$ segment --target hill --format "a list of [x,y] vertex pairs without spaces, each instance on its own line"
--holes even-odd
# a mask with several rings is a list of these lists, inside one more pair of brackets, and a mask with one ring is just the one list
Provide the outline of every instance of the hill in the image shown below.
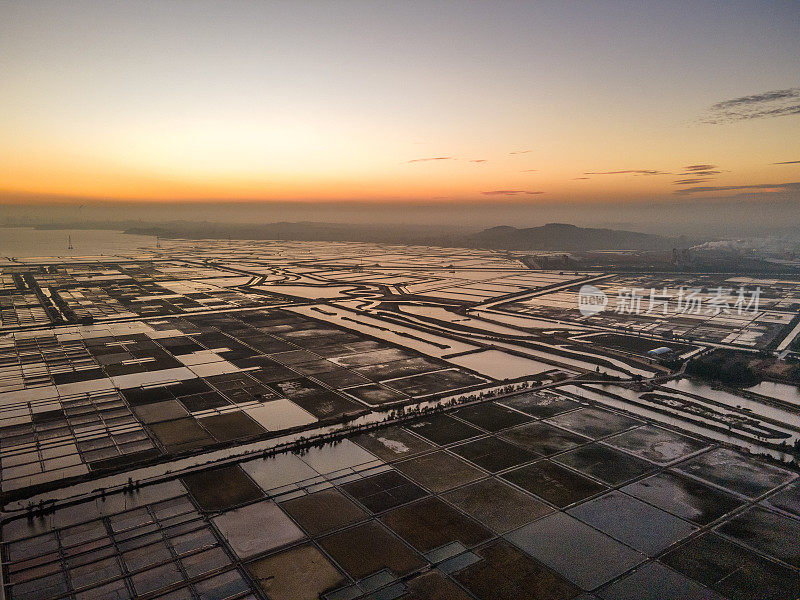
[[429,226],[406,226],[334,224],[306,222],[241,225],[201,222],[172,222],[161,225],[131,227],[125,232],[141,234],[192,239],[262,239],[312,241],[348,241],[399,244],[417,244],[494,249],[556,251],[627,250],[666,250],[676,247],[685,247],[687,242],[683,240],[636,232],[608,229],[583,228],[568,224],[553,223],[538,227],[520,229],[509,226],[493,227],[476,233],[459,231],[453,228],[437,228]]
[[591,250],[665,250],[685,245],[687,241],[650,234],[610,229],[583,228],[568,224],[553,223],[538,227],[520,229],[508,226],[492,227],[470,237],[468,245],[494,249],[586,251]]

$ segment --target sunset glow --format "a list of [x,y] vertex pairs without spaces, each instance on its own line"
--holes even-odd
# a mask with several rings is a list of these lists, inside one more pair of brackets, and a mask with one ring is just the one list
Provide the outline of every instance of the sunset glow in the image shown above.
[[0,24],[0,62],[3,74],[0,108],[0,201],[42,202],[68,198],[156,201],[168,200],[510,202],[643,202],[749,194],[796,196],[800,170],[800,130],[797,58],[800,54],[799,8],[791,3],[772,5],[671,3],[628,11],[618,4],[506,3],[497,8],[487,3],[438,3],[424,7],[408,3],[151,3],[74,3],[5,3]]

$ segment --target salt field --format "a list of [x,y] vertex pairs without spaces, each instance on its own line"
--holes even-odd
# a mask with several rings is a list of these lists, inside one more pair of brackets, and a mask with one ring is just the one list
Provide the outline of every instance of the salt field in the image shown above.
[[[737,324],[742,333],[723,339],[709,322],[678,341],[643,323],[640,335],[611,321],[588,320],[566,306],[576,286],[585,280],[617,285],[620,275],[532,271],[509,253],[351,243],[161,241],[160,246],[111,257],[72,257],[4,264],[0,273],[0,470],[3,592],[8,600],[109,598],[280,599],[521,599],[645,598],[655,588],[666,598],[737,598],[785,600],[800,593],[800,567],[791,542],[800,528],[796,499],[799,475],[791,450],[800,433],[795,387],[769,380],[741,391],[689,377],[647,352],[671,344],[679,364],[713,344],[764,344],[790,334],[783,303],[771,302],[766,319]],[[731,561],[748,566],[746,579],[730,567]],[[718,549],[712,558],[699,558],[709,544]]]

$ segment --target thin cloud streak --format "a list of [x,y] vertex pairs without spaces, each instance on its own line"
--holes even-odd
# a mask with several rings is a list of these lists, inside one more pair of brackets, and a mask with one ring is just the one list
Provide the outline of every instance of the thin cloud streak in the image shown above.
[[761,103],[800,97],[800,88],[790,88],[783,90],[776,90],[753,95],[749,95],[720,102],[712,106],[712,109],[716,108],[720,108],[724,109],[737,106],[757,104]]
[[774,183],[746,185],[722,186],[700,186],[676,190],[675,194],[684,195],[698,193],[728,191],[751,190],[758,190],[779,192],[792,190],[795,191],[800,191],[800,182],[788,182],[786,183]]
[[684,167],[685,171],[697,172],[698,171],[708,171],[717,168],[717,165],[705,164],[699,164],[695,165],[689,165]]
[[407,161],[409,164],[412,163],[425,162],[432,161],[455,160],[453,157],[431,157],[427,158],[423,158],[415,159]]
[[800,164],[800,160],[796,160],[792,161],[787,161],[771,163],[774,165],[783,165],[796,164]]
[[721,124],[739,121],[800,114],[800,88],[790,88],[781,90],[775,90],[731,99],[716,103],[709,108],[708,115],[701,121],[707,124]]
[[538,195],[546,193],[542,191],[516,190],[494,190],[492,191],[485,191],[481,192],[482,195],[491,196],[504,196],[527,195]]
[[710,176],[720,174],[724,171],[716,170],[709,170],[705,171],[691,171],[678,174],[684,176]]
[[584,175],[611,175],[624,174],[645,175],[649,176],[654,175],[667,175],[672,173],[655,170],[622,170],[618,171],[594,172],[585,172]]
[[508,154],[512,155],[515,155],[531,153],[533,151],[531,150],[524,150],[520,151],[513,151]]
[[708,179],[684,179],[680,180],[677,180],[673,182],[674,184],[679,185],[690,185],[694,184],[703,183],[709,181]]

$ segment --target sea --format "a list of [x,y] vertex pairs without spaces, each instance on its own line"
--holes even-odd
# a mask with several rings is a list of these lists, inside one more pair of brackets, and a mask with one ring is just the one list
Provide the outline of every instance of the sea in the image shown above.
[[[0,257],[11,258],[54,257],[113,255],[124,253],[134,253],[140,249],[155,249],[156,237],[126,234],[121,231],[69,229],[42,230],[24,227],[13,228],[0,228]],[[69,249],[70,238],[74,249]]]

